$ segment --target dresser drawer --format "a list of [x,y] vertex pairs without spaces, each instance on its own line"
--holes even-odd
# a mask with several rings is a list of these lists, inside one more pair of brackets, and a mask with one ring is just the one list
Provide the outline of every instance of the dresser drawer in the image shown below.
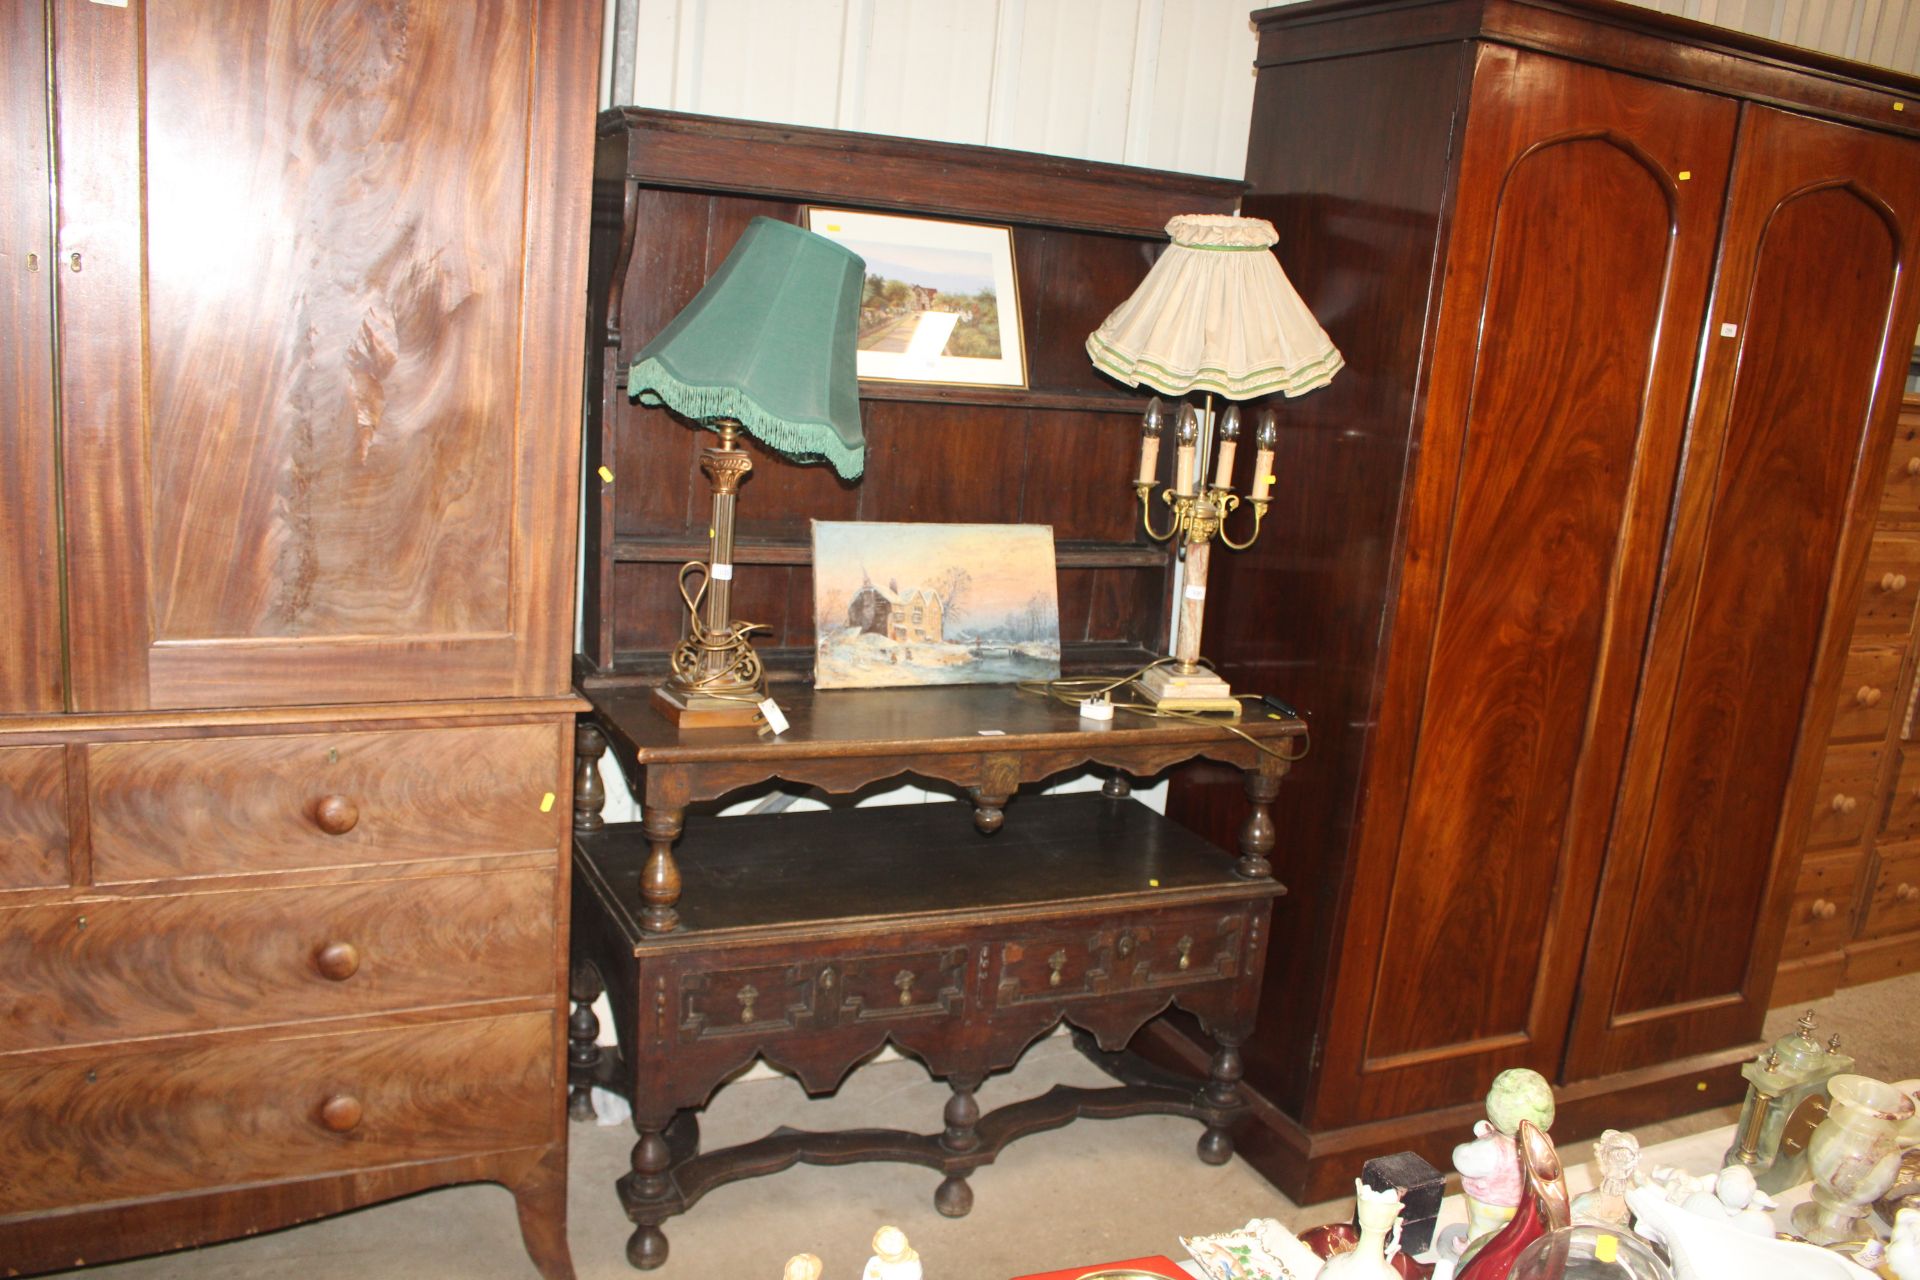
[[1853,635],[1856,642],[1871,637],[1903,637],[1911,632],[1916,598],[1920,596],[1920,537],[1878,533],[1873,539],[1868,558]]
[[1897,424],[1882,496],[1879,518],[1886,521],[1920,521],[1920,409],[1903,405]]
[[1882,738],[1895,710],[1894,695],[1903,654],[1898,648],[1859,648],[1849,652],[1843,675],[1836,713],[1830,733],[1832,739]]
[[1908,744],[1901,748],[1897,774],[1890,789],[1887,808],[1880,829],[1883,837],[1889,840],[1920,838],[1920,746]]
[[1859,881],[1865,860],[1857,850],[1837,855],[1809,857],[1803,862],[1790,912],[1780,962],[1784,963],[1842,949],[1852,936]]
[[1808,847],[1825,847],[1857,842],[1864,835],[1872,815],[1872,801],[1882,753],[1878,745],[1830,747],[1824,761],[1807,840]]
[[557,1081],[554,1015],[528,1013],[396,1029],[292,1035],[187,1048],[155,1046],[0,1065],[0,1098],[6,1099],[7,1163],[14,1176],[0,1180],[0,1216],[266,1182],[544,1144],[553,1138]]
[[1100,996],[1122,991],[1181,986],[1237,976],[1246,925],[1244,912],[1213,909],[1160,913],[1077,929],[1057,930],[1035,928],[1029,935],[1000,943],[998,950],[1000,964],[995,1003],[1002,1007]]
[[554,871],[527,870],[314,887],[100,900],[19,908],[0,915],[0,1052],[400,1010],[510,997],[550,997],[554,988]]
[[1902,850],[1882,852],[1870,896],[1862,936],[1874,937],[1920,929],[1920,847],[1909,846]]
[[70,879],[64,747],[0,747],[0,890],[67,885]]
[[561,729],[549,724],[99,744],[88,749],[88,781],[95,883],[106,884],[218,874],[559,849],[564,841],[563,814],[541,811],[544,798],[560,788]]

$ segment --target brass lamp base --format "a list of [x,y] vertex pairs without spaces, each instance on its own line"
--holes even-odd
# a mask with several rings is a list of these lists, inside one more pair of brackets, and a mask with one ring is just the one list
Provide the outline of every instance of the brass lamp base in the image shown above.
[[1163,665],[1150,668],[1135,683],[1143,694],[1157,709],[1219,713],[1240,714],[1241,704],[1232,694],[1230,686],[1215,673],[1203,667],[1196,667],[1190,672],[1182,672],[1177,666]]
[[679,690],[669,685],[655,687],[653,697],[655,708],[681,728],[707,728],[753,726],[757,721],[759,713],[756,703],[717,697],[704,693]]

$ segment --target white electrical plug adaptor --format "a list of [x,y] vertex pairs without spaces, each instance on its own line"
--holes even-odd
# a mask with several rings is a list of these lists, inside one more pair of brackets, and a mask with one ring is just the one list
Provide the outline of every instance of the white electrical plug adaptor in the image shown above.
[[1081,717],[1093,720],[1108,721],[1113,720],[1114,708],[1111,699],[1104,693],[1083,699],[1079,705],[1079,713]]

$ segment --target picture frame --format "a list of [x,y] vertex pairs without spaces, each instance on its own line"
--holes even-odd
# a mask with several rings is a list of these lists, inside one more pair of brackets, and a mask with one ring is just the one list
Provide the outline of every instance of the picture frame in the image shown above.
[[862,380],[946,385],[1024,387],[1028,385],[1012,227],[807,205],[801,212],[808,229],[844,245],[867,262],[859,325],[857,372]]

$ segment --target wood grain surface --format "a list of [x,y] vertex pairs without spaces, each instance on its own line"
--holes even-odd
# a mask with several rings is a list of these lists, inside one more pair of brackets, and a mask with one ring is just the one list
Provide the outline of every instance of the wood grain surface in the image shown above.
[[0,890],[67,885],[70,873],[66,751],[59,747],[0,748]]
[[[88,748],[94,878],[101,883],[427,858],[554,850],[562,841],[565,806],[555,803],[542,812],[544,797],[564,795],[568,780],[561,766],[563,728],[553,724],[106,744]],[[351,828],[334,835],[320,824],[319,805],[336,796],[357,811]]]
[[51,175],[44,5],[8,5],[0,18],[0,116],[6,121],[7,145],[0,149],[0,265],[10,284],[0,296],[0,461],[7,497],[0,505],[0,601],[6,602],[7,623],[0,630],[0,713],[56,711],[63,705],[64,687],[54,409],[54,299],[58,275],[48,191]]
[[[0,1249],[21,1214],[113,1201],[149,1199],[202,1187],[224,1187],[541,1144],[552,1132],[554,1018],[545,1012],[398,1029],[318,1033],[310,1030],[182,1050],[162,1046],[104,1049],[95,1057],[0,1065],[0,1096],[8,1097],[9,1168],[0,1174]],[[328,1128],[321,1108],[335,1099],[357,1102],[360,1120],[343,1131]]]
[[0,912],[0,968],[10,976],[0,1000],[0,1055],[17,1051],[512,998],[552,997],[554,870],[389,879],[352,885],[71,902]]

